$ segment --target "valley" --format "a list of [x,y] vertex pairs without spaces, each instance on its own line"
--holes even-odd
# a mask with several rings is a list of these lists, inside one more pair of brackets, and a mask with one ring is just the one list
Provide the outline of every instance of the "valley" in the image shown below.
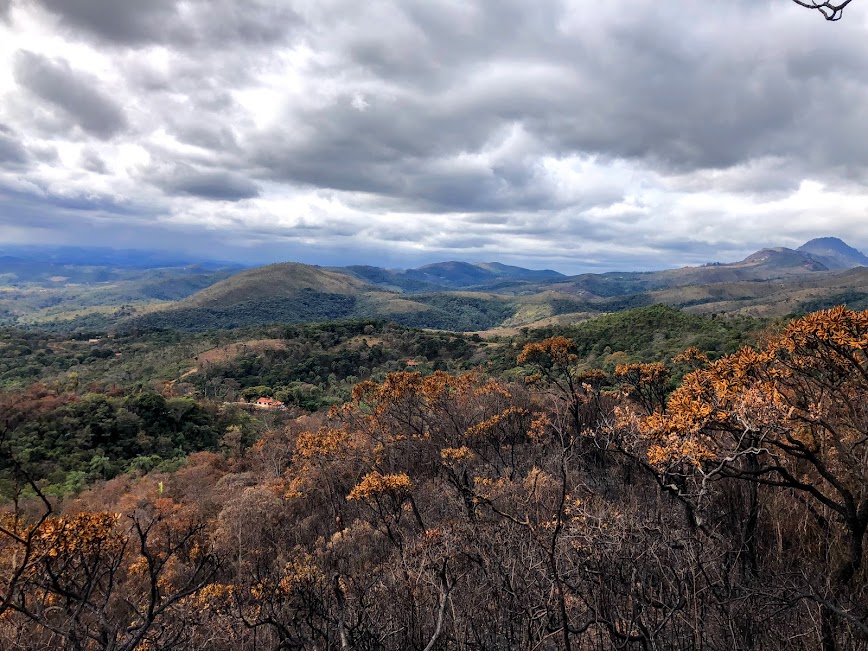
[[[741,554],[758,568],[733,580],[754,602],[773,604],[791,589],[780,539],[810,559],[797,588],[840,570],[845,528],[834,524],[834,555],[808,555],[822,527],[810,523],[811,503],[790,494],[803,480],[753,493],[750,475],[715,476],[719,469],[742,473],[741,458],[753,449],[723,436],[753,422],[766,438],[790,431],[800,414],[821,408],[835,426],[850,427],[853,400],[864,393],[863,344],[867,313],[828,306],[865,306],[868,270],[855,259],[769,248],[733,264],[648,272],[563,275],[492,264],[447,263],[402,271],[321,267],[288,262],[242,269],[204,264],[135,269],[71,264],[7,268],[5,322],[0,332],[0,553],[0,578],[18,601],[0,600],[0,642],[5,645],[23,635],[49,649],[56,629],[66,638],[133,639],[113,624],[127,615],[91,616],[104,605],[115,612],[156,599],[172,604],[141,628],[158,647],[165,636],[183,635],[184,644],[240,648],[253,626],[262,642],[277,650],[287,630],[303,649],[322,641],[334,649],[341,634],[329,628],[352,608],[354,641],[385,634],[380,621],[418,619],[428,640],[437,640],[433,603],[458,603],[448,626],[494,637],[523,621],[503,648],[545,647],[549,634],[529,627],[531,609],[570,621],[586,617],[585,602],[604,609],[639,603],[673,613],[648,639],[678,639],[695,630],[725,647],[729,629],[708,618],[694,618],[691,603],[720,618],[733,612],[718,579]],[[777,631],[815,626],[810,616],[794,607],[779,610],[761,638],[776,648],[786,648]],[[848,435],[827,459],[843,482],[857,481],[861,467],[847,465],[861,443]],[[15,606],[43,597],[83,605],[82,615]],[[751,501],[786,512],[774,530],[751,520]],[[829,384],[835,389],[822,405],[804,403],[802,387]],[[421,648],[421,634],[407,631],[380,649]],[[516,605],[515,611],[475,616],[479,602]],[[619,635],[599,627],[603,648],[619,648]],[[650,595],[633,588],[637,572],[656,587]],[[814,472],[797,454],[782,467]],[[526,587],[515,592],[506,582],[515,572]],[[553,600],[553,581],[562,581],[563,601]],[[749,608],[737,616],[752,623],[759,616]],[[841,624],[837,636],[850,640],[851,629]]]
[[773,248],[758,251],[741,261],[651,272],[614,272],[568,276],[549,270],[536,271],[497,263],[446,262],[407,270],[392,270],[374,267],[319,267],[295,263],[281,263],[252,268],[221,267],[216,263],[137,269],[104,266],[0,260],[0,318],[6,325],[31,326],[67,331],[83,330],[132,332],[155,329],[210,330],[279,323],[308,323],[347,319],[385,319],[409,327],[471,332],[572,323],[593,316],[657,303],[702,314],[740,314],[773,318],[844,304],[858,308],[868,303],[866,257],[837,238],[818,238],[797,249]]

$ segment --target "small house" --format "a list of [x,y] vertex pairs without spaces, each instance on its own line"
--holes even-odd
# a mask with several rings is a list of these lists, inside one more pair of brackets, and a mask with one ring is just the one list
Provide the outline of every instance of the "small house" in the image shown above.
[[271,398],[265,397],[260,397],[255,403],[257,407],[265,409],[285,409],[285,406],[283,402]]

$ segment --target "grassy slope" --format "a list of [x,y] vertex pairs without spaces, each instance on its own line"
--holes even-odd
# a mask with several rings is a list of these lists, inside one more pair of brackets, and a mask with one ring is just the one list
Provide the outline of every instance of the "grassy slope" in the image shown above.
[[292,297],[305,290],[331,294],[354,295],[374,289],[371,285],[350,275],[337,273],[298,263],[279,263],[240,272],[196,294],[182,303],[182,307],[206,307],[223,306],[261,299],[268,299]]
[[590,314],[614,312],[656,304],[670,305],[699,313],[729,313],[762,316],[779,316],[841,303],[856,305],[868,304],[868,268],[859,268],[842,272],[810,271],[800,265],[802,257],[789,251],[760,252],[738,264],[688,268],[649,273],[588,274],[547,282],[506,282],[489,291],[442,291],[408,294],[393,292],[349,274],[293,263],[282,263],[243,271],[227,277],[228,271],[205,273],[171,270],[153,270],[133,281],[54,288],[9,288],[0,295],[0,320],[42,324],[53,319],[75,318],[66,327],[103,330],[120,321],[130,329],[169,328],[204,330],[270,323],[301,323],[353,318],[386,318],[408,326],[463,331],[544,326],[584,319]]

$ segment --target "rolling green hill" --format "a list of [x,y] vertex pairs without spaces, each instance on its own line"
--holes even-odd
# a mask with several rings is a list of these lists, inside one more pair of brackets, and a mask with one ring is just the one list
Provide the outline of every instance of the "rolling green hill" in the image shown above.
[[517,309],[510,298],[492,294],[465,292],[436,292],[409,296],[373,285],[353,276],[303,264],[283,263],[243,271],[211,286],[182,301],[166,305],[161,309],[126,320],[122,327],[126,329],[170,329],[197,330],[220,329],[270,323],[304,323],[356,318],[385,318],[406,326],[462,331],[476,330],[495,327],[514,314]]
[[109,282],[68,283],[59,277],[36,284],[8,285],[0,295],[0,321],[18,325],[39,324],[45,328],[96,331],[118,328],[124,331],[171,329],[198,331],[275,323],[306,323],[345,319],[386,319],[406,326],[458,331],[475,331],[570,324],[595,315],[661,304],[699,313],[741,314],[768,317],[797,313],[841,303],[858,306],[868,303],[868,267],[853,267],[862,254],[832,237],[806,243],[800,250],[779,247],[763,249],[738,262],[649,272],[615,272],[567,277],[547,270],[536,271],[495,263],[445,262],[402,271],[366,266],[325,268],[296,263],[281,263],[245,270],[192,267],[139,270],[107,269],[120,278]]
[[198,293],[181,303],[180,307],[221,307],[238,303],[266,299],[292,298],[303,292],[312,292],[322,294],[353,296],[374,289],[370,284],[346,274],[332,272],[320,268],[298,263],[279,263],[242,271]]
[[[602,278],[587,277],[575,280],[537,285],[534,291],[526,293],[463,291],[404,294],[386,291],[351,277],[301,265],[285,265],[252,270],[218,283],[187,299],[126,320],[124,328],[205,330],[271,323],[300,323],[352,318],[383,318],[406,326],[458,331],[477,331],[501,328],[537,327],[583,320],[594,314],[611,313],[658,304],[698,313],[738,314],[762,317],[777,317],[841,303],[861,305],[868,295],[868,268],[795,274],[769,280],[755,279],[692,284],[674,273],[669,286],[650,275],[625,275]],[[591,286],[603,295],[593,294]]]

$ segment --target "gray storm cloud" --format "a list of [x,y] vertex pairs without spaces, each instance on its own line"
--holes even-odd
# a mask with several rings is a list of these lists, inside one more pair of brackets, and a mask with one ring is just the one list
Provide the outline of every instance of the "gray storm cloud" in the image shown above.
[[[307,232],[307,245],[331,258],[352,236],[359,260],[460,257],[559,262],[574,267],[661,267],[720,258],[766,245],[793,244],[805,233],[840,235],[863,247],[868,241],[861,225],[868,198],[862,183],[868,169],[868,134],[862,110],[868,99],[868,53],[863,46],[866,9],[854,3],[847,20],[831,25],[789,3],[623,0],[590,6],[583,0],[467,0],[382,0],[378,2],[241,0],[37,0],[0,2],[9,12],[1,37],[14,44],[0,62],[15,84],[4,89],[0,112],[0,166],[33,206],[44,196],[100,197],[100,223],[123,227],[127,216],[111,206],[146,205],[165,228],[204,229],[230,246],[249,238],[248,255],[281,256],[262,242]],[[69,216],[58,214],[57,228],[75,239]],[[60,152],[55,161],[33,162],[52,147]],[[56,205],[44,199],[49,220]]]
[[12,167],[22,167],[26,165],[30,159],[30,155],[12,130],[4,126],[0,125],[0,165]]
[[282,38],[297,19],[297,14],[284,2],[260,0],[247,0],[240,2],[229,0],[194,0],[182,3],[177,0],[36,0],[34,1],[59,18],[64,26],[74,32],[78,31],[107,44],[123,47],[139,47],[156,44],[168,44],[178,47],[217,47],[235,43],[251,47],[274,44]]
[[73,70],[69,63],[61,59],[50,59],[26,50],[19,50],[14,57],[13,70],[16,81],[38,98],[69,116],[88,134],[104,139],[112,137],[126,128],[127,120],[120,104],[100,88],[100,81],[90,75]]
[[252,198],[260,195],[256,184],[238,174],[223,170],[197,170],[186,166],[174,169],[165,174],[159,173],[154,177],[155,182],[169,193],[185,194],[203,198],[225,201],[235,201]]

